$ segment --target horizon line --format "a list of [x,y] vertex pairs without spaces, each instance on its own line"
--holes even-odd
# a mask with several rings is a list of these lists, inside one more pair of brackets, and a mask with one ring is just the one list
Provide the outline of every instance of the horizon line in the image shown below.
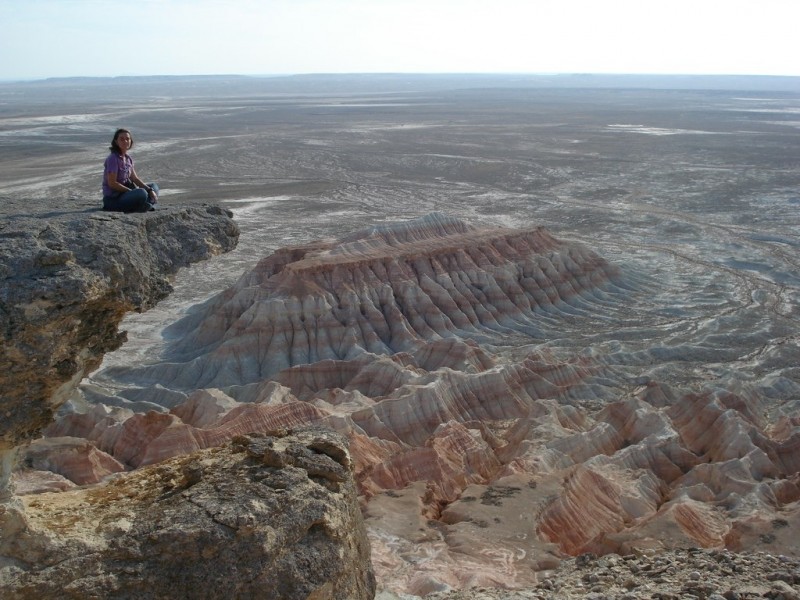
[[506,77],[510,76],[529,77],[646,77],[683,78],[713,78],[800,79],[800,75],[749,73],[672,73],[646,72],[609,72],[555,71],[551,72],[497,71],[444,71],[440,72],[408,71],[376,71],[372,72],[360,71],[342,71],[338,72],[258,73],[241,73],[231,72],[209,73],[182,73],[103,75],[64,75],[22,78],[0,78],[0,83],[30,83],[75,80],[138,79],[175,78],[221,78],[225,77],[248,78],[276,78],[356,76],[409,76],[424,77],[461,76],[489,76]]

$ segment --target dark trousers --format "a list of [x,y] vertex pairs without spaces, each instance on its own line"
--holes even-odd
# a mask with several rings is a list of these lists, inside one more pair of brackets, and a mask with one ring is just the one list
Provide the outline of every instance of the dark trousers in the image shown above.
[[[121,192],[111,196],[104,196],[103,201],[103,209],[110,211],[135,212],[144,212],[151,210],[152,206],[149,200],[147,189],[137,188],[125,192]],[[157,184],[153,183],[146,184],[151,187],[158,194],[159,188]]]

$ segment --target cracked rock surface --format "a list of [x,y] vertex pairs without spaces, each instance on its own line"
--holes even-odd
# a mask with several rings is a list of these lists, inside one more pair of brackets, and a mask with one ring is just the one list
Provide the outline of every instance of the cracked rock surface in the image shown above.
[[25,499],[25,524],[10,506],[0,507],[0,524],[7,532],[17,527],[17,534],[0,540],[0,596],[6,599],[87,598],[165,598],[358,599],[374,597],[375,585],[365,527],[359,510],[345,438],[326,430],[306,430],[237,437],[230,444],[180,457],[117,477],[106,485],[61,493],[32,496]]

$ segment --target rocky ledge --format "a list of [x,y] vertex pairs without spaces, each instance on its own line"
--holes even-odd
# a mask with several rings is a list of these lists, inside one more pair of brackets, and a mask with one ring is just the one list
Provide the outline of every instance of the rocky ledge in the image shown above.
[[90,212],[68,212],[36,217],[15,217],[0,221],[0,336],[0,453],[34,436],[52,420],[53,411],[62,404],[80,379],[100,364],[103,354],[118,347],[126,337],[117,327],[126,312],[146,310],[172,291],[168,278],[181,267],[235,248],[240,233],[229,211],[213,206],[169,208],[146,214]]
[[343,436],[322,430],[307,429],[237,437],[227,445],[175,458],[113,479],[107,485],[59,493],[30,496],[25,499],[25,520],[11,507],[0,505],[0,526],[6,535],[0,536],[0,596],[7,599],[90,598],[144,599],[157,598],[233,598],[351,600],[374,598],[375,585],[365,527],[358,506],[350,456]]

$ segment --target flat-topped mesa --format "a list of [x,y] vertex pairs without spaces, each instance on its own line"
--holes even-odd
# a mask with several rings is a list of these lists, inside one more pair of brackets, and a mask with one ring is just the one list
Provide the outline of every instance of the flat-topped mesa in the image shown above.
[[[478,229],[456,219],[433,213],[426,217],[407,222],[374,227],[336,242],[286,249],[263,261],[265,269],[260,280],[250,282],[289,296],[305,295],[308,282],[313,281],[323,290],[336,294],[334,287],[357,288],[364,283],[375,283],[375,278],[386,282],[397,276],[402,281],[419,281],[425,276],[434,278],[460,271],[480,270],[500,273],[514,263],[523,263],[533,255],[562,250],[566,245],[554,238],[542,227],[515,230],[496,227]],[[286,254],[298,259],[285,262]]]
[[542,229],[475,228],[453,218],[435,214],[409,222],[373,228],[342,240],[284,249],[266,258],[228,290],[171,329],[177,340],[168,357],[172,362],[138,370],[136,374],[114,372],[116,377],[143,382],[159,382],[169,387],[185,389],[242,385],[268,378],[287,368],[327,360],[350,360],[366,352],[381,355],[416,351],[429,342],[452,338],[507,344],[513,339],[542,339],[544,323],[570,315],[590,314],[597,311],[596,296],[619,280],[619,271],[594,252],[582,246],[558,240]]

